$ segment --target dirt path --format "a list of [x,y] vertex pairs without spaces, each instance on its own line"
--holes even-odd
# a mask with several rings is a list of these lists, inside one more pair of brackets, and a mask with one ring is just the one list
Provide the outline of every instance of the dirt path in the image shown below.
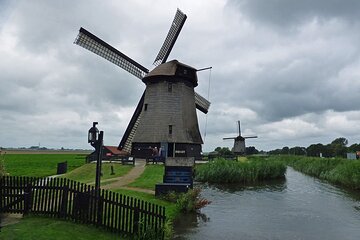
[[2,227],[13,224],[20,222],[21,218],[22,220],[23,215],[21,214],[5,213],[6,214],[1,213],[0,216],[0,227]]
[[[107,179],[101,182],[103,183],[108,182],[113,182],[111,183],[103,186],[100,188],[109,190],[114,189],[125,189],[154,194],[155,192],[151,190],[138,188],[131,187],[127,187],[125,186],[131,183],[143,173],[145,169],[146,161],[143,159],[137,159],[134,168],[129,171],[126,175],[117,178]],[[115,181],[115,182],[112,181],[116,180]]]

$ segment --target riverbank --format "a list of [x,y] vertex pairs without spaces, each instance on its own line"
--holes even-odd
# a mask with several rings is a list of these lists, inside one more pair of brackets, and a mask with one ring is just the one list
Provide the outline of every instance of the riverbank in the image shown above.
[[355,190],[360,190],[360,160],[349,160],[341,158],[320,158],[314,157],[292,156],[282,155],[284,156],[274,156],[270,157],[270,159],[279,161],[283,161],[296,170],[314,177],[328,181],[331,183],[339,185]]

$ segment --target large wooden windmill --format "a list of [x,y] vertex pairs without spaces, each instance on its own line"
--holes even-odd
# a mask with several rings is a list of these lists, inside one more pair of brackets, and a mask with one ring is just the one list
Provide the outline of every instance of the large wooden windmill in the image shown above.
[[152,147],[161,147],[168,156],[196,157],[200,155],[202,140],[199,130],[196,109],[198,109],[206,114],[211,103],[194,91],[194,88],[198,85],[197,74],[197,70],[176,60],[166,61],[186,20],[187,16],[178,9],[167,36],[154,62],[155,68],[151,71],[100,39],[83,28],[80,28],[79,33],[74,43],[87,49],[117,65],[143,81],[146,86],[145,90],[139,101],[134,113],[122,138],[118,148],[132,154],[137,157],[146,157]]
[[241,134],[241,130],[240,121],[237,121],[238,125],[238,136],[236,137],[229,137],[223,138],[223,140],[232,139],[234,139],[234,145],[232,150],[234,154],[241,155],[245,154],[246,149],[245,140],[245,139],[252,138],[257,138],[257,136],[242,136]]

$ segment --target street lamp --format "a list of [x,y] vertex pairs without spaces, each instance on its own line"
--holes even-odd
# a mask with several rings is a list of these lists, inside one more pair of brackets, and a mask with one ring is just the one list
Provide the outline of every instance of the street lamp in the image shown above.
[[89,143],[95,148],[96,164],[96,170],[95,189],[95,194],[97,198],[100,197],[100,186],[101,166],[102,158],[103,138],[103,131],[99,131],[96,126],[99,122],[93,122],[93,126],[89,129],[88,134],[88,143]]
[[99,131],[96,126],[99,123],[97,122],[93,122],[93,126],[89,129],[88,134],[88,143],[90,143],[93,147],[97,148],[95,146],[96,141],[97,142],[99,135]]

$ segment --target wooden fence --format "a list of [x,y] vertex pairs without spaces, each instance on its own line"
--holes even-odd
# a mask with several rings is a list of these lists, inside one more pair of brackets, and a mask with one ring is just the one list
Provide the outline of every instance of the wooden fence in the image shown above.
[[16,213],[42,215],[74,221],[104,227],[111,231],[129,234],[141,234],[148,230],[155,231],[163,236],[163,228],[165,221],[165,208],[151,203],[117,193],[105,190],[101,190],[99,194],[100,197],[96,197],[95,188],[85,184],[62,178],[45,178],[23,177],[5,176],[0,179],[0,213]]

